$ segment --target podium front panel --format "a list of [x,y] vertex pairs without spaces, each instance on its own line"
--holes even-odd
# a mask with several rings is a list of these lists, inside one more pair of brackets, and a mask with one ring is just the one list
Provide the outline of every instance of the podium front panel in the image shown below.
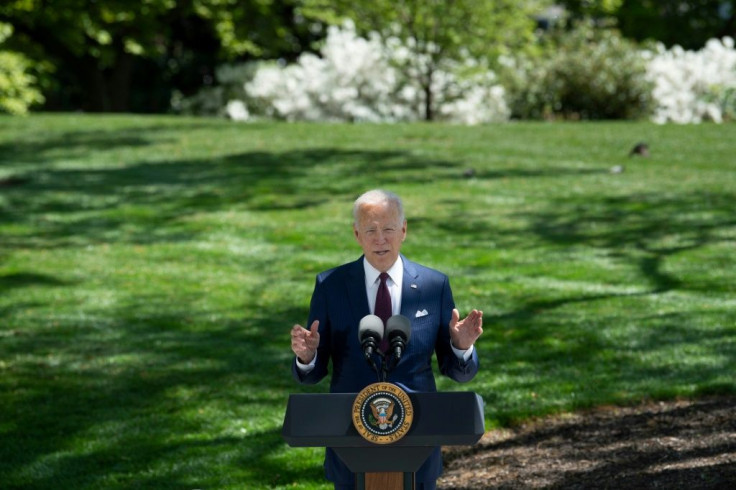
[[480,396],[472,392],[437,392],[435,393],[408,393],[414,409],[414,418],[412,426],[403,438],[389,445],[379,445],[369,442],[359,435],[352,422],[352,407],[357,394],[353,393],[318,394],[292,394],[289,398],[282,431],[282,435],[289,445],[295,447],[356,447],[361,448],[374,447],[383,449],[401,447],[456,445],[472,445],[480,439],[484,432],[483,402]]

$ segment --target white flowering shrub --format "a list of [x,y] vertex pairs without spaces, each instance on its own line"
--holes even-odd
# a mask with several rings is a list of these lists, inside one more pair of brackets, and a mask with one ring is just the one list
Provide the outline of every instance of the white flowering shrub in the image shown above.
[[[397,39],[381,40],[376,33],[366,38],[358,37],[353,25],[348,23],[342,27],[331,27],[319,55],[304,52],[294,64],[285,65],[275,62],[264,62],[220,67],[216,74],[218,86],[208,88],[189,98],[178,98],[173,105],[178,112],[227,116],[235,121],[264,117],[287,120],[373,122],[416,121],[424,117],[426,91],[419,82],[423,63],[428,62]],[[430,89],[434,99],[433,108],[436,119],[464,124],[475,124],[507,120],[509,112],[505,103],[504,90],[496,81],[493,73],[469,60],[446,62],[434,71]]]
[[503,122],[509,120],[510,112],[505,101],[505,90],[495,82],[495,76],[490,72],[455,84],[456,90],[463,94],[447,101],[440,105],[437,119],[461,124],[470,125],[492,122]]
[[436,62],[412,45],[397,38],[381,39],[376,33],[364,38],[357,35],[353,24],[331,27],[319,54],[303,53],[295,63],[259,62],[220,66],[216,72],[217,86],[205,88],[191,98],[178,98],[171,104],[181,113],[216,115],[242,121],[265,117],[293,121],[397,122],[422,120],[427,112],[427,99],[434,120],[468,125],[506,121],[511,118],[530,119],[549,118],[630,119],[648,117],[657,122],[693,123],[712,121],[736,120],[736,52],[733,39],[711,40],[700,52],[686,51],[678,47],[643,50],[611,31],[594,32],[587,26],[552,40],[537,58],[523,54],[499,59],[499,77],[487,64],[466,56],[462,59]]
[[736,116],[736,52],[733,39],[728,37],[722,40],[712,39],[700,51],[688,51],[677,46],[667,50],[661,44],[651,51],[644,51],[643,55],[648,61],[648,77],[654,84],[653,96],[657,103],[656,112],[653,118],[654,122],[695,123],[706,121],[721,122],[725,119],[735,120]]
[[266,108],[265,115],[287,120],[330,121],[389,121],[405,119],[408,115],[400,108],[400,102],[393,97],[397,83],[396,74],[383,56],[382,47],[377,38],[366,39],[358,38],[352,30],[331,27],[320,56],[310,53],[302,54],[296,63],[283,67],[276,64],[261,65],[252,80],[244,85],[248,100],[260,101]]
[[198,91],[194,96],[184,97],[179,93],[175,93],[171,101],[171,108],[176,113],[192,115],[223,116],[235,120],[247,120],[251,117],[245,101],[246,95],[243,82],[251,80],[258,68],[256,63],[241,63],[239,64],[228,64],[220,65],[215,71],[216,86],[206,87]]
[[390,121],[415,119],[415,114],[405,108],[397,91],[397,71],[390,66],[382,45],[377,35],[366,39],[357,36],[351,25],[342,29],[331,27],[319,56],[311,53],[303,53],[295,64],[284,66],[273,62],[259,64],[255,74],[243,84],[243,99],[253,113],[284,120],[331,121]]

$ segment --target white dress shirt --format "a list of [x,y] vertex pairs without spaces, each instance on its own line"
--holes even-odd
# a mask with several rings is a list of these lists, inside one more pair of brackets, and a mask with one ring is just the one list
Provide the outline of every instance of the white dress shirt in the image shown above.
[[[393,266],[387,271],[389,278],[386,282],[391,297],[392,309],[392,315],[400,314],[401,309],[401,305],[403,277],[403,262],[401,257],[399,256]],[[369,310],[375,315],[375,307],[377,294],[380,283],[380,271],[375,268],[364,258],[363,262],[365,274],[366,289],[369,306]]]

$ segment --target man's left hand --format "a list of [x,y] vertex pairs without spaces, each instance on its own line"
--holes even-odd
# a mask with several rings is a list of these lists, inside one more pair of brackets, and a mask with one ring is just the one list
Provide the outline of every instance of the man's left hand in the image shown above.
[[463,350],[469,349],[481,335],[483,331],[482,324],[482,318],[483,312],[475,309],[470,312],[466,318],[459,320],[459,313],[457,309],[453,309],[452,313],[452,317],[449,325],[452,344],[456,349]]

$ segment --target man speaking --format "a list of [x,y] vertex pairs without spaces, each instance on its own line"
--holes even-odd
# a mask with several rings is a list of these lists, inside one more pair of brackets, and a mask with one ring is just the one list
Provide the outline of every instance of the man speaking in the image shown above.
[[[381,190],[371,190],[360,196],[353,205],[353,233],[363,252],[363,256],[357,260],[321,273],[317,277],[310,305],[308,329],[295,324],[291,331],[291,347],[296,356],[291,370],[299,383],[316,384],[328,374],[328,363],[332,363],[330,393],[357,393],[367,386],[378,381],[377,372],[367,361],[359,333],[360,320],[372,314],[386,321],[395,314],[409,318],[411,341],[404,344],[399,363],[394,362],[387,374],[387,381],[402,385],[411,391],[434,392],[436,387],[431,364],[434,351],[441,373],[459,382],[470,381],[478,371],[478,357],[473,345],[482,333],[482,311],[473,309],[462,321],[455,306],[448,278],[445,274],[412,262],[399,253],[407,234],[407,225],[401,199],[393,193]],[[326,478],[335,484],[336,489],[352,489],[355,485],[355,476],[331,449],[327,447],[325,459]],[[438,446],[415,474],[418,489],[433,489],[442,471],[441,451]]]

